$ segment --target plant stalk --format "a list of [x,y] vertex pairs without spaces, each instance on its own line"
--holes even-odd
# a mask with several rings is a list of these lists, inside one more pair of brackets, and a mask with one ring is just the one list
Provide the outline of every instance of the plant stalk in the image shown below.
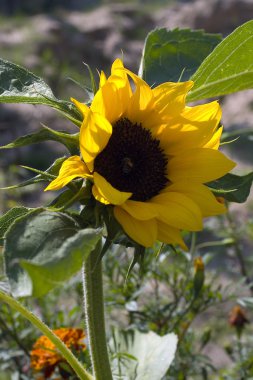
[[113,380],[108,354],[107,348],[105,327],[104,314],[104,301],[103,294],[102,271],[102,265],[100,257],[101,247],[101,243],[98,243],[97,247],[90,255],[86,261],[83,268],[84,303],[86,320],[86,328],[88,335],[93,374],[96,380]]
[[56,347],[57,349],[65,359],[78,377],[79,379],[84,380],[95,380],[92,375],[87,372],[83,366],[73,354],[60,339],[60,338],[53,333],[47,325],[42,322],[39,318],[26,308],[18,301],[6,293],[0,290],[0,299],[9,305],[13,309],[17,311],[24,317],[28,320],[36,327],[45,335],[46,335]]

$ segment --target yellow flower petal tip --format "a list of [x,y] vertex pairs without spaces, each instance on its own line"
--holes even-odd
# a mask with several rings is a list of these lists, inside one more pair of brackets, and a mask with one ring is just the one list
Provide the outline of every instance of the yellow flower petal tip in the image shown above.
[[70,157],[64,161],[61,167],[57,178],[52,181],[45,189],[44,191],[54,190],[58,190],[64,187],[65,186],[74,179],[77,178],[91,178],[91,175],[85,163],[81,160],[79,156],[72,156]]
[[85,104],[80,102],[73,98],[71,98],[71,100],[83,115],[84,116],[86,115],[89,110],[89,107]]

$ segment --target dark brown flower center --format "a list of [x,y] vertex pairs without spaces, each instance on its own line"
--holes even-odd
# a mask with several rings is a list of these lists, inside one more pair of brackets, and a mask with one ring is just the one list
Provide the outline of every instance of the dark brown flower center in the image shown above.
[[131,199],[138,201],[146,201],[159,194],[169,181],[166,176],[167,172],[167,158],[164,152],[160,146],[160,140],[153,138],[149,130],[143,128],[141,124],[133,123],[128,118],[121,118],[113,126],[113,131],[109,141],[105,148],[96,158],[94,164],[94,171],[101,175],[115,188],[123,192],[129,192],[133,193]]

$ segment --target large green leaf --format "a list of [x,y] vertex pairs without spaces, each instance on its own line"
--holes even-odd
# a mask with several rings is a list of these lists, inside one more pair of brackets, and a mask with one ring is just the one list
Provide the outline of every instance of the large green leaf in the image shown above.
[[206,56],[208,56],[214,48],[221,40],[221,36],[216,34],[208,34],[201,31],[181,30],[177,29],[173,30],[169,30],[162,28],[150,32],[146,39],[141,62],[139,73],[140,76],[151,85],[157,85],[164,82],[172,81],[177,82],[179,79],[183,81],[188,80],[194,73]]
[[12,223],[16,221],[15,220],[22,216],[26,215],[27,213],[31,211],[31,209],[24,207],[14,207],[6,213],[0,217],[0,244],[4,243],[3,242],[3,239],[6,232]]
[[235,175],[230,173],[215,181],[211,182],[207,184],[217,195],[222,196],[227,200],[231,202],[242,203],[246,201],[249,195],[252,184],[253,178],[253,172],[249,173],[249,174],[242,176]]
[[0,102],[9,103],[17,103],[19,102],[37,104],[49,104],[53,101],[57,101],[50,88],[43,80],[19,65],[17,65],[2,59],[0,59]]
[[64,132],[56,131],[49,128],[45,126],[42,127],[44,128],[34,133],[19,137],[14,141],[6,145],[0,147],[0,149],[7,149],[16,148],[33,144],[37,143],[51,140],[52,141],[56,141],[66,146],[70,153],[73,155],[78,153],[79,141],[79,133],[75,134],[71,134]]
[[[61,281],[64,281],[80,267],[82,259],[86,257],[95,246],[100,236],[99,232],[91,230],[84,232],[80,231],[80,227],[76,220],[69,216],[63,213],[52,212],[42,209],[37,209],[30,212],[13,223],[6,233],[5,238],[4,250],[6,273],[10,282],[11,290],[14,296],[28,296],[32,294],[43,294]],[[39,280],[38,284],[35,284],[36,280],[33,273],[37,273],[35,268],[30,264],[34,264],[35,266],[44,267],[44,277]],[[31,273],[30,278],[22,265],[28,268]],[[74,253],[78,256],[73,259]],[[77,259],[76,264],[72,261]],[[50,267],[52,270],[49,277]],[[48,274],[48,283],[46,278]]]
[[47,105],[59,110],[75,123],[75,124],[80,125],[82,117],[76,108],[72,103],[57,99],[48,85],[40,78],[26,69],[20,66],[2,59],[0,59],[0,103],[23,103]]
[[253,88],[253,19],[238,28],[220,43],[213,51],[203,62],[191,79],[195,82],[194,86],[187,98],[189,101],[193,101],[227,94],[247,89]]
[[101,232],[99,230],[89,229],[78,231],[74,236],[67,239],[63,245],[57,249],[57,250],[50,260],[42,265],[33,263],[33,262],[25,260],[21,260],[21,266],[28,272],[33,284],[33,296],[41,297],[53,288],[62,284],[81,269],[83,263],[94,249],[98,241],[101,236]]

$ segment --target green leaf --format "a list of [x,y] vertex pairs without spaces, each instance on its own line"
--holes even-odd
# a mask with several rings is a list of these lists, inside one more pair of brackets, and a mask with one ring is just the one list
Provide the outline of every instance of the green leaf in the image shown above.
[[18,138],[11,143],[0,147],[0,149],[7,149],[16,148],[33,144],[38,143],[49,140],[56,141],[66,146],[70,153],[70,154],[74,155],[78,153],[79,143],[79,133],[75,134],[71,134],[64,132],[55,131],[43,125],[43,129],[31,134],[26,135]]
[[0,218],[0,244],[4,243],[3,242],[3,239],[6,232],[11,225],[16,220],[20,217],[26,215],[29,211],[30,213],[31,209],[24,207],[14,207],[2,216]]
[[206,58],[197,71],[191,78],[195,83],[187,98],[188,101],[193,101],[227,94],[243,90],[253,88],[253,19],[238,28],[220,43],[207,58]]
[[230,173],[215,181],[211,182],[207,184],[208,186],[213,192],[231,202],[242,203],[246,201],[248,197],[252,185],[253,177],[253,172],[249,173],[249,174],[242,176],[235,175]]
[[66,159],[66,157],[63,157],[56,159],[52,165],[44,172],[38,170],[32,169],[39,173],[38,175],[28,180],[22,182],[18,184],[9,186],[8,187],[0,188],[0,190],[10,190],[22,187],[41,182],[44,182],[54,178],[58,175],[60,168],[62,164]]
[[41,297],[53,288],[62,284],[81,269],[84,262],[92,251],[93,251],[97,243],[101,236],[101,230],[87,229],[78,232],[73,236],[67,239],[55,252],[52,258],[42,265],[34,263],[30,261],[24,260],[21,261],[21,265],[28,273],[32,281],[33,287],[32,296]]
[[73,121],[76,125],[80,126],[82,120],[82,116],[73,104],[69,102],[60,100],[57,99],[48,85],[39,77],[20,66],[2,59],[0,59],[0,103],[19,103],[38,104],[47,105],[60,111],[68,118]]
[[9,103],[16,103],[23,102],[21,103],[44,104],[50,104],[52,100],[57,101],[50,88],[43,80],[19,65],[17,65],[2,59],[0,59],[0,102]]
[[10,226],[5,235],[4,252],[6,273],[9,280],[12,292],[14,296],[28,296],[32,294],[32,282],[20,264],[20,260],[27,260],[42,265],[53,259],[57,259],[59,254],[59,250],[69,237],[73,236],[79,231],[80,227],[74,219],[63,213],[58,213],[47,211],[43,209],[36,209],[29,212],[25,215],[19,218]]
[[173,30],[169,30],[162,28],[150,32],[146,39],[139,71],[139,75],[150,85],[158,85],[164,82],[172,81],[176,82],[180,80],[185,81],[189,79],[197,69],[206,56],[208,56],[214,48],[221,40],[221,36],[216,34],[208,34],[201,31],[192,31],[187,29],[181,30],[177,29]]

